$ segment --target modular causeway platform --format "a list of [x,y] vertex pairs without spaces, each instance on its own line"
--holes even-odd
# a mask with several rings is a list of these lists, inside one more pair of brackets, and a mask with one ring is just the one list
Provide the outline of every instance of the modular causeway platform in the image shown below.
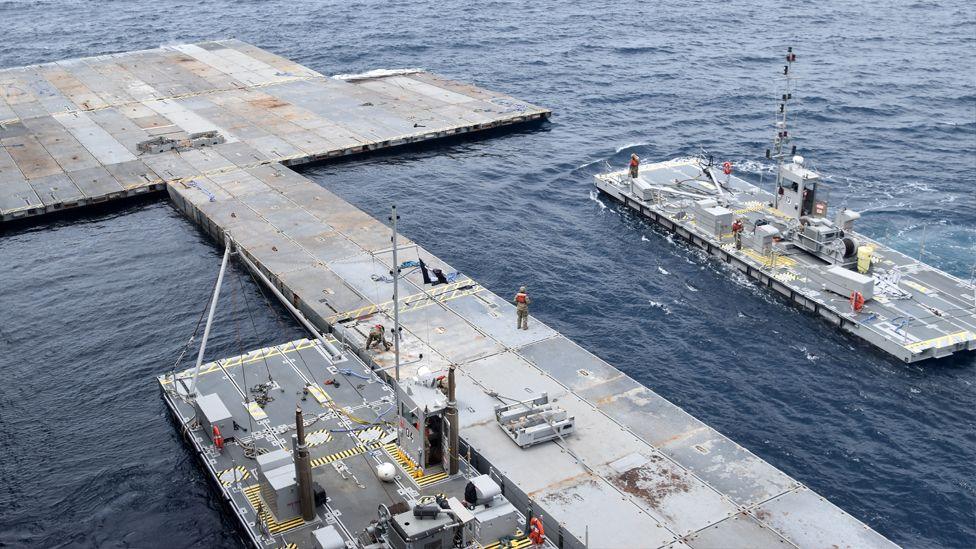
[[0,219],[7,221],[164,189],[166,182],[190,181],[195,176],[274,162],[292,165],[549,117],[549,111],[502,95],[419,71],[385,71],[358,76],[329,77],[236,39],[175,46],[0,70]]
[[[348,355],[339,363],[318,342],[298,341],[205,365],[199,378],[199,399],[186,392],[186,373],[173,372],[158,378],[168,404],[253,544],[262,547],[361,547],[356,531],[375,516],[377,500],[420,497],[428,487],[452,495],[474,471],[462,464],[460,477],[416,480],[416,445],[405,438],[393,442],[389,429],[356,429],[345,420],[356,416],[380,424],[391,392],[376,376],[394,366],[392,351],[364,349],[367,331],[378,322],[391,328],[393,251],[388,227],[286,166],[308,161],[548,117],[549,112],[515,99],[423,73],[378,73],[351,80],[332,79],[239,41],[220,41],[0,71],[0,208],[6,221],[165,187],[175,205],[221,244],[232,241],[237,255]],[[398,262],[410,269],[400,283],[404,396],[423,394],[419,384],[455,365],[461,444],[466,463],[495,480],[518,511],[542,517],[549,545],[573,547],[891,547],[892,543],[849,514],[534,318],[526,331],[516,329],[514,306],[462,274],[439,286],[426,284],[414,261],[451,273],[456,271],[416,243],[401,238]],[[304,406],[314,478],[329,497],[309,521],[276,520],[273,489],[293,486],[277,466],[292,459],[285,448],[296,404]],[[495,406],[544,397],[575,420],[573,432],[523,449],[498,423]],[[372,466],[389,457],[399,464],[396,487],[375,483]],[[223,420],[223,451],[199,418]],[[333,526],[340,540],[311,540],[311,526]]]
[[[862,252],[862,274],[828,263],[786,239],[760,239],[757,231],[768,218],[784,225],[792,220],[774,207],[773,194],[733,174],[708,175],[703,159],[681,159],[642,166],[638,179],[633,181],[624,170],[597,175],[595,183],[600,191],[705,251],[849,333],[906,362],[945,357],[956,353],[976,350],[976,287],[897,251],[848,227],[843,234],[857,243]],[[851,288],[840,284],[857,276],[857,288],[865,293],[866,301],[858,311],[851,306]],[[744,228],[738,249],[731,228],[734,219],[740,219]],[[725,225],[712,221],[715,211],[727,218]],[[712,182],[712,176],[719,178],[721,190]]]
[[[888,547],[891,543],[852,516],[532,317],[528,330],[516,330],[514,305],[462,275],[450,284],[427,286],[416,269],[401,282],[403,345],[404,377],[423,371],[441,373],[452,364],[459,366],[458,397],[462,439],[470,448],[474,466],[491,473],[505,488],[505,495],[523,512],[530,505],[545,517],[547,534],[565,547],[615,548],[620,547],[751,547],[776,545],[804,547]],[[168,186],[173,203],[220,242],[227,232],[245,256],[315,325],[347,344],[371,366],[388,372],[393,363],[393,352],[364,351],[366,335],[375,323],[392,326],[392,253],[389,228],[323,188],[281,165],[267,165],[200,180],[210,192],[183,183]],[[575,417],[576,433],[564,439],[521,450],[496,424],[492,406],[545,393]],[[448,273],[456,271],[417,244],[405,239],[399,247],[400,262],[420,262]]]

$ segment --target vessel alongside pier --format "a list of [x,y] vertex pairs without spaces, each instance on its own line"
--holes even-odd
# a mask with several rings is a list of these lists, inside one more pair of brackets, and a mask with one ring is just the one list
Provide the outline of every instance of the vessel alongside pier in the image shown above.
[[976,287],[855,231],[854,227],[861,214],[843,207],[830,219],[819,174],[806,165],[805,159],[797,154],[787,124],[787,108],[793,92],[790,69],[797,56],[790,49],[784,69],[786,87],[780,101],[774,146],[766,155],[777,162],[772,193],[733,174],[732,162],[724,162],[720,168],[707,156],[642,165],[636,178],[628,171],[614,171],[597,175],[595,185],[600,191],[694,245],[833,324],[905,362],[946,357],[959,352],[976,350]]
[[[843,234],[856,239],[863,255],[869,255],[870,267],[863,273],[857,272],[855,251],[851,268],[831,264],[768,231],[777,225],[755,225],[769,219],[784,223],[791,219],[771,206],[774,195],[735,175],[717,175],[724,192],[720,197],[707,171],[708,162],[701,159],[681,159],[642,166],[637,183],[622,171],[597,175],[596,188],[620,203],[787,298],[800,307],[822,317],[830,323],[905,362],[946,357],[959,352],[976,350],[976,290],[973,285],[921,262],[851,229]],[[736,219],[742,220],[741,248],[737,248],[732,227]],[[856,307],[854,292],[859,293],[865,301]]]
[[[287,167],[337,150],[354,152],[408,141],[415,124],[422,139],[548,117],[548,111],[512,98],[424,74],[373,76],[341,83],[242,43],[232,41],[154,50],[146,64],[128,63],[128,92],[177,81],[185,71],[247,84],[229,91],[186,90],[178,86],[127,106],[176,131],[157,136],[132,130],[129,123],[102,126],[93,112],[119,113],[116,106],[86,103],[87,91],[69,97],[68,119],[90,120],[69,133],[82,148],[107,143],[89,170],[102,170],[137,159],[131,172],[153,171],[175,205],[268,286],[307,327],[312,337],[162,375],[157,379],[169,409],[250,542],[257,547],[427,547],[525,545],[539,520],[549,547],[891,547],[892,543],[852,516],[533,317],[527,331],[515,328],[515,307],[407,238],[391,241],[389,227]],[[0,174],[6,216],[29,216],[47,211],[36,180],[47,177],[74,182],[73,170],[44,159],[43,127],[60,136],[61,116],[37,110],[62,97],[41,85],[7,105],[17,118],[3,126],[34,152],[17,160],[3,137],[9,160]],[[348,147],[288,149],[305,137],[356,127],[374,138]],[[402,327],[395,349],[366,349],[367,334],[376,324]],[[444,272],[448,283],[426,283],[421,268]],[[46,168],[27,174],[37,156]],[[447,377],[457,377],[447,393],[440,391]],[[37,67],[4,72],[37,75]],[[98,78],[80,79],[91,91]],[[247,89],[253,71],[257,89]],[[300,87],[287,95],[278,88]],[[394,279],[401,293],[394,302]]]

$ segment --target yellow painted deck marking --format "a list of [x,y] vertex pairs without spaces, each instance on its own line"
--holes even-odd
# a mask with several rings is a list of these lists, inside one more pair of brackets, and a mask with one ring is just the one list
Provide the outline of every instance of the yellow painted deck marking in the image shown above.
[[418,486],[423,487],[429,486],[447,478],[448,474],[445,472],[441,472],[435,474],[423,476],[419,478],[415,479]]
[[967,341],[976,338],[976,334],[968,330],[965,330],[954,333],[913,343],[904,347],[914,352],[918,352],[933,347],[944,347]]
[[257,402],[251,401],[247,403],[247,408],[250,414],[256,422],[267,418],[267,415]]
[[411,477],[419,487],[426,487],[448,478],[447,472],[441,472],[425,475],[424,471],[394,442],[383,445],[383,447],[393,460],[397,462],[407,475]]
[[773,258],[764,255],[754,250],[747,248],[741,248],[740,252],[757,261],[767,267],[771,266],[789,268],[796,266],[797,264],[796,260],[778,254]]
[[375,426],[362,430],[361,430],[356,433],[357,437],[363,443],[369,443],[377,441],[383,438],[385,431],[380,426]]
[[532,546],[532,541],[526,537],[524,538],[515,540],[504,546],[498,541],[492,543],[486,546],[483,546],[483,549],[502,549],[503,547],[507,549],[524,549]]
[[308,388],[309,391],[320,405],[327,406],[331,400],[328,396],[319,386],[315,385],[309,385]]
[[[476,294],[486,289],[471,280],[466,280],[443,285],[435,286],[427,293],[419,293],[408,296],[400,300],[400,313],[407,312],[432,305],[435,301],[441,303],[469,295]],[[377,305],[371,305],[340,313],[328,318],[328,323],[333,324],[347,320],[368,316],[378,312],[387,312],[392,310],[393,300]]]
[[770,207],[765,203],[757,201],[749,201],[745,203],[745,207],[734,211],[734,213],[741,215],[750,212],[763,211],[772,215],[785,219],[790,219],[787,215],[774,208]]
[[909,280],[905,280],[901,282],[906,286],[927,295],[931,294],[932,290],[929,288],[913,281]]
[[[205,364],[201,367],[200,374],[201,376],[221,371],[221,366],[226,369],[244,364],[249,364],[264,360],[270,357],[289,354],[313,347],[314,343],[307,340],[302,340],[294,345],[290,343],[271,348],[254,351],[245,355]],[[172,379],[165,379],[161,382],[164,385],[172,384]],[[189,368],[186,372],[190,372]]]
[[270,511],[268,505],[264,505],[260,498],[260,485],[253,485],[243,490],[246,497],[255,511],[261,508],[260,518],[264,523],[269,533],[276,535],[300,526],[304,525],[304,520],[300,517],[295,518],[284,522],[279,522]]
[[309,433],[305,436],[309,447],[315,447],[325,443],[331,441],[333,437],[331,433],[328,429],[321,429]]
[[217,473],[217,476],[222,485],[229,487],[235,483],[235,477],[237,482],[246,480],[251,477],[249,471],[243,466],[238,466],[223,470]]
[[358,446],[319,458],[313,459],[310,464],[314,468],[329,464],[335,461],[344,459],[365,453],[365,452],[379,448],[381,446],[378,442],[370,445]]

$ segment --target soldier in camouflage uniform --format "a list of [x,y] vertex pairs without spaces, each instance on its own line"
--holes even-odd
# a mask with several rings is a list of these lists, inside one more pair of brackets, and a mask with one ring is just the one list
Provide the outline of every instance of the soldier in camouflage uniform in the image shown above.
[[366,348],[369,349],[374,345],[382,343],[386,351],[390,351],[391,345],[385,338],[385,327],[381,324],[377,324],[371,329],[366,341]]
[[516,305],[517,319],[517,329],[528,330],[528,306],[531,301],[526,291],[526,287],[522,286],[519,291],[515,296],[514,301]]

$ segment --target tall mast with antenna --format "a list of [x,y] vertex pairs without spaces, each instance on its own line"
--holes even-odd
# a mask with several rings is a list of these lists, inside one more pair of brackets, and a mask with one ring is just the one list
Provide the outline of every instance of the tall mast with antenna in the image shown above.
[[394,388],[395,404],[395,416],[397,419],[397,441],[402,440],[401,435],[401,420],[399,419],[401,415],[399,394],[400,390],[400,335],[398,289],[398,284],[400,276],[400,265],[398,259],[397,226],[398,218],[397,209],[394,204],[391,209],[391,214],[390,219],[392,227],[392,237],[391,235],[393,268],[391,272],[393,280],[393,297],[394,327],[393,332],[395,367],[394,375],[396,383]]
[[[794,87],[794,81],[791,70],[792,64],[797,58],[791,46],[787,49],[786,64],[783,69],[784,89],[779,106],[776,124],[776,136],[773,143],[773,152],[767,151],[767,158],[774,158],[777,162],[775,205],[778,209],[782,195],[779,188],[783,186],[783,165],[787,154],[786,149],[790,144],[792,138],[788,130],[787,117],[788,111],[787,106],[792,97],[792,91]],[[789,156],[795,155],[796,150],[795,144],[790,149]]]

